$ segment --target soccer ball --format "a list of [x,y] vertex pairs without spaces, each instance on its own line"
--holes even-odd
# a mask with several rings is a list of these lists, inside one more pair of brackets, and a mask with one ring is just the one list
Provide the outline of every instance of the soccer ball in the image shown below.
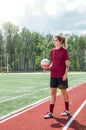
[[41,66],[44,70],[48,70],[50,65],[50,61],[48,59],[45,59],[41,60]]

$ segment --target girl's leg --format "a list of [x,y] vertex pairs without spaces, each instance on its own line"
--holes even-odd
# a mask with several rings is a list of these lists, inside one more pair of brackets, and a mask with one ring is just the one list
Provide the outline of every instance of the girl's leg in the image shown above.
[[51,95],[50,104],[49,113],[48,111],[46,115],[44,115],[45,120],[46,119],[54,117],[53,116],[53,112],[55,104],[56,98],[57,88],[51,88]]
[[57,88],[51,88],[51,93],[50,106],[50,112],[53,113],[53,111],[55,104],[56,98]]
[[61,89],[62,94],[64,99],[65,104],[65,108],[68,112],[69,110],[69,97],[66,89]]

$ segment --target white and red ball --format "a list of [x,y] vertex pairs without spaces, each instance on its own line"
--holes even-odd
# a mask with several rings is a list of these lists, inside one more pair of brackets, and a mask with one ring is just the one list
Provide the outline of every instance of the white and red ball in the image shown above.
[[48,70],[50,65],[50,60],[46,59],[42,59],[44,60],[41,60],[41,66],[44,70]]

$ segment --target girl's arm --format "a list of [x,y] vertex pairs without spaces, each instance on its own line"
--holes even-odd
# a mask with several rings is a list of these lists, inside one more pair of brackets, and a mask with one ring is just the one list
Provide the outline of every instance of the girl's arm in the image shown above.
[[67,78],[67,76],[69,69],[69,60],[66,60],[65,63],[66,66],[64,75],[63,76],[63,80],[64,82]]

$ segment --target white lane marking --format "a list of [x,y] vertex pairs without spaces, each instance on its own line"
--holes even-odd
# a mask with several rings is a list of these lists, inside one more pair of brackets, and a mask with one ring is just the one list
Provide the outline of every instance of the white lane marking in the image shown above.
[[[50,98],[50,96],[46,98],[38,101],[38,102],[32,104],[27,106],[28,107],[22,108],[20,109],[15,112],[11,113],[6,116],[2,117],[0,120],[0,124],[6,121],[15,117],[24,113],[29,110],[34,108],[42,104],[43,103],[47,102]],[[69,91],[84,84],[85,83],[86,83],[85,81],[84,83],[78,84],[77,86],[75,85],[71,87],[73,88],[69,88],[68,91]],[[61,93],[58,93],[57,96],[61,95]]]
[[73,121],[78,115],[83,108],[86,104],[86,99],[77,110],[70,119],[62,130],[67,130],[70,125]]

